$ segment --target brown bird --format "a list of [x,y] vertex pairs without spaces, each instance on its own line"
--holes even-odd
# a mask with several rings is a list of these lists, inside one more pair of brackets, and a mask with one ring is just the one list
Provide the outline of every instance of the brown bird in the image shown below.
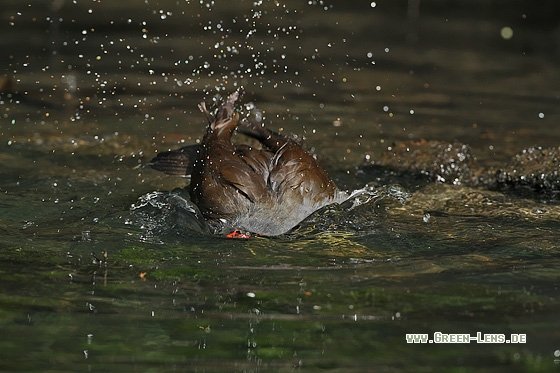
[[[201,144],[193,145],[176,150],[159,153],[150,163],[153,168],[170,174],[192,175],[189,190],[190,196],[210,225],[225,233],[233,231],[244,233],[229,235],[245,237],[245,232],[270,236],[283,234],[291,230],[313,212],[329,204],[342,202],[348,198],[348,194],[339,190],[326,172],[302,146],[290,138],[273,132],[245,118],[241,120],[235,110],[235,104],[239,96],[238,92],[234,92],[220,105],[213,116],[202,102],[199,106],[208,119],[209,125]],[[231,139],[235,129],[261,143],[263,148],[258,149],[245,144],[234,146]]]

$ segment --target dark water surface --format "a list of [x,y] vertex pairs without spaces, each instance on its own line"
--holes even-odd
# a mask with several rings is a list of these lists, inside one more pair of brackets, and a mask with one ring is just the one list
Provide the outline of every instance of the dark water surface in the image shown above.
[[[117,2],[72,0],[34,1],[4,0],[0,6],[0,89],[0,207],[0,371],[400,371],[558,371],[560,358],[560,209],[557,200],[498,191],[481,186],[436,184],[412,177],[364,172],[360,167],[366,157],[374,160],[395,141],[425,139],[469,144],[481,168],[495,170],[529,146],[560,146],[560,35],[556,2],[493,1],[421,2],[418,14],[414,2],[254,1],[139,1]],[[254,103],[264,114],[268,128],[301,135],[342,189],[358,189],[369,183],[381,196],[359,206],[324,209],[285,237],[227,240],[184,229],[187,217],[177,198],[167,192],[187,184],[185,179],[166,176],[143,166],[159,151],[194,143],[204,134],[205,120],[196,103],[237,89],[244,91],[243,103]],[[526,343],[406,344],[407,333],[477,334],[526,335]],[[155,197],[142,206],[138,197]],[[379,190],[388,182],[401,185]]]

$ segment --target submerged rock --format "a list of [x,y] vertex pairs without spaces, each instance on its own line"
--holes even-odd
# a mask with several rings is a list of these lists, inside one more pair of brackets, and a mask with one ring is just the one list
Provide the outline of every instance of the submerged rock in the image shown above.
[[524,150],[518,154],[506,165],[496,171],[477,163],[476,158],[472,153],[470,146],[458,142],[448,143],[430,140],[396,142],[390,147],[376,160],[367,162],[362,168],[365,172],[372,171],[396,174],[406,176],[411,174],[424,179],[429,182],[458,185],[481,186],[494,190],[508,190],[527,195],[535,194],[550,199],[558,199],[560,195],[560,148],[550,148],[532,147]]
[[499,188],[504,189],[509,189],[524,193],[528,192],[533,193],[539,193],[551,198],[558,198],[560,195],[560,148],[550,148],[544,149],[540,147],[532,147],[522,151],[513,158],[508,165],[496,172],[496,181]]
[[367,163],[364,167],[365,169],[379,167],[400,173],[412,173],[432,181],[457,185],[464,183],[476,183],[475,171],[476,157],[473,155],[469,146],[458,142],[448,143],[431,140],[431,141],[422,140],[416,141],[397,142],[383,153],[379,159]]

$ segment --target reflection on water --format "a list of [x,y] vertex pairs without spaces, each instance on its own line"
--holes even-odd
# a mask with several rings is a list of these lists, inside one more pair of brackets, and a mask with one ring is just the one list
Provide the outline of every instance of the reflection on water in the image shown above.
[[[452,4],[377,1],[340,4],[324,1],[246,1],[224,4],[208,1],[115,3],[71,1],[7,1],[2,4],[0,76],[0,207],[0,329],[5,337],[0,342],[0,371],[160,370],[253,371],[327,370],[331,371],[473,369],[504,371],[544,371],[557,369],[560,346],[558,336],[558,240],[560,205],[545,195],[519,194],[473,184],[450,185],[433,182],[414,174],[386,169],[369,172],[360,167],[365,159],[377,160],[397,141],[422,140],[467,144],[481,170],[495,172],[507,166],[513,156],[532,146],[559,147],[557,2],[535,5],[518,2],[456,2]],[[268,128],[299,135],[343,190],[368,189],[369,193],[311,215],[294,231],[280,237],[229,240],[213,237],[182,190],[186,180],[163,175],[144,167],[158,150],[196,143],[206,127],[196,103],[238,89],[245,93],[243,103],[257,105]],[[526,344],[406,344],[406,333],[527,334]],[[107,252],[107,262],[98,261]]]

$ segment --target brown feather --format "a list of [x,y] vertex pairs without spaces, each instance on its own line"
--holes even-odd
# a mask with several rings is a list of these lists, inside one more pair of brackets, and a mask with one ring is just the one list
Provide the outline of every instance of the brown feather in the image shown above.
[[[234,107],[239,95],[234,92],[220,105],[213,116],[202,102],[199,106],[210,122],[206,133],[200,145],[185,147],[176,151],[164,152],[152,160],[152,167],[169,173],[186,171],[191,166],[192,174],[190,188],[191,199],[198,207],[206,219],[222,223],[225,218],[232,227],[268,235],[275,235],[285,233],[314,211],[328,204],[342,201],[348,194],[339,191],[326,172],[306,150],[295,141],[265,128],[255,121],[245,118],[240,121]],[[265,149],[257,149],[247,145],[234,146],[230,140],[236,127],[242,133],[259,141]]]

